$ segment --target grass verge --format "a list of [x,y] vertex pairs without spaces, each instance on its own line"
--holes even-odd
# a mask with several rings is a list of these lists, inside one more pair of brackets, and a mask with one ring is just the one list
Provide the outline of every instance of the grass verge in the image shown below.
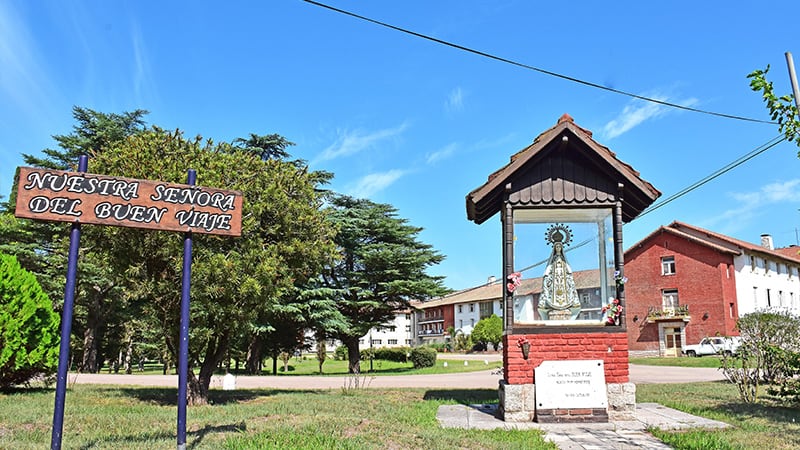
[[[497,403],[497,390],[368,389],[356,390],[283,391],[269,390],[211,391],[212,405],[188,408],[187,449],[387,449],[556,449],[554,445],[543,440],[539,431],[531,430],[522,431],[442,429],[435,418],[439,406],[445,404]],[[176,447],[176,389],[111,386],[76,385],[69,390],[66,402],[63,439],[63,449],[167,449]],[[0,448],[29,449],[46,448],[50,441],[54,392],[48,389],[18,391],[0,394]]]
[[720,357],[716,356],[705,356],[703,357],[658,357],[636,358],[630,358],[629,362],[632,364],[641,365],[664,366],[689,367],[718,368],[720,367]]
[[709,382],[707,383],[675,384],[645,384],[637,385],[637,402],[654,402],[692,414],[728,423],[733,427],[720,430],[697,430],[685,432],[677,432],[654,430],[654,435],[676,449],[795,449],[800,448],[800,409],[784,406],[776,398],[763,394],[757,404],[747,404],[740,401],[735,385],[725,382]]

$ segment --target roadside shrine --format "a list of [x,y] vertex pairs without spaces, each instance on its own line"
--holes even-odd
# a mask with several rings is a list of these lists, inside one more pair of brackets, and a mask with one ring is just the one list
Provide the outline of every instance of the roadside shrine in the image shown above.
[[188,341],[192,246],[192,233],[240,236],[243,200],[241,192],[195,186],[196,171],[188,169],[186,185],[92,174],[87,173],[88,156],[80,156],[77,172],[24,167],[18,169],[18,184],[15,215],[23,218],[71,223],[70,242],[64,304],[61,321],[61,337],[51,444],[52,450],[61,448],[72,320],[81,223],[184,232],[184,242],[178,364],[179,377],[178,386],[177,449],[186,449],[186,417],[188,370]]
[[[633,220],[662,194],[629,165],[619,160],[611,150],[593,140],[591,132],[575,124],[570,115],[564,114],[555,126],[539,135],[532,144],[511,156],[509,164],[489,175],[487,182],[466,195],[467,218],[479,225],[500,212],[502,236],[503,310],[504,321],[503,352],[504,377],[499,386],[499,415],[507,422],[602,422],[632,419],[635,414],[635,385],[629,382],[627,336],[624,317],[625,305],[622,224]],[[588,271],[594,278],[591,291],[577,292],[573,275],[576,270]],[[519,288],[524,272],[534,270],[528,278],[541,277],[541,289],[534,295]]]

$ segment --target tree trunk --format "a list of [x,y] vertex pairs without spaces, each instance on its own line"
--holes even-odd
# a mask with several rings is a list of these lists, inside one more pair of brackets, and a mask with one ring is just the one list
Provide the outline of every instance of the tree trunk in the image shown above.
[[124,369],[126,374],[132,374],[132,364],[131,366],[132,361],[133,341],[133,332],[131,331],[128,339],[126,351],[124,361]]
[[263,340],[260,335],[254,334],[251,338],[248,347],[246,366],[245,370],[249,374],[254,375],[260,373],[260,367],[262,358],[263,344]]
[[97,341],[96,337],[97,329],[96,327],[91,327],[87,322],[87,327],[84,332],[83,347],[83,355],[79,372],[93,373],[97,373],[99,369],[97,361]]
[[207,345],[205,357],[204,357],[200,366],[199,374],[196,378],[193,371],[189,369],[188,378],[187,395],[188,404],[193,406],[198,405],[204,405],[208,403],[208,393],[211,380],[214,370],[225,356],[227,351],[228,339],[227,333],[214,340],[210,341]]
[[272,358],[272,375],[277,375],[277,366],[278,354],[273,353]]
[[360,355],[358,337],[348,337],[342,340],[348,351],[348,372],[352,374],[356,374],[360,373]]
[[98,338],[99,330],[102,324],[101,313],[98,295],[92,295],[87,308],[87,317],[86,328],[84,332],[83,347],[83,354],[81,364],[81,371],[88,373],[99,373],[98,358]]

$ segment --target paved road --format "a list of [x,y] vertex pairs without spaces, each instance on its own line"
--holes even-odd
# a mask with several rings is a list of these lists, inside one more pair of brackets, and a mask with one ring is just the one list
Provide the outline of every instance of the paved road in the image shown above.
[[[379,376],[362,375],[359,382],[364,386],[375,388],[402,388],[406,387],[464,389],[496,389],[501,376],[490,370],[452,374],[426,375]],[[236,376],[236,388],[314,389],[336,389],[350,386],[353,380],[343,376]],[[635,384],[676,383],[707,381],[715,381],[724,379],[722,373],[716,369],[630,365],[630,381]],[[68,383],[89,384],[106,384],[177,387],[177,375],[76,374],[71,372],[68,377]],[[222,387],[222,376],[215,376],[212,381],[211,388]]]

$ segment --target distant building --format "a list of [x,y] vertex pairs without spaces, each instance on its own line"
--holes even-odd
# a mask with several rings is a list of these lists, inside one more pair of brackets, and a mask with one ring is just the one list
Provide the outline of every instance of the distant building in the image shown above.
[[[454,330],[469,335],[478,321],[493,314],[503,318],[502,297],[503,284],[492,279],[486,284],[459,291],[440,298],[418,304],[417,321],[417,345],[447,342],[447,329],[452,326]],[[579,319],[600,321],[602,314],[601,308],[604,303],[597,285],[598,270],[574,271],[573,276],[581,303],[582,309]],[[535,307],[529,314],[533,315],[533,320],[539,320],[536,308],[542,289],[542,277],[523,279],[514,296],[515,309],[521,309],[524,304],[531,304]]]
[[661,227],[625,251],[625,274],[629,280],[625,287],[627,301],[626,312],[630,354],[648,355],[679,356],[684,345],[698,343],[703,337],[737,335],[736,322],[740,316],[756,311],[787,311],[800,314],[800,258],[797,247],[775,250],[770,236],[763,234],[760,245],[753,244],[677,221]]

